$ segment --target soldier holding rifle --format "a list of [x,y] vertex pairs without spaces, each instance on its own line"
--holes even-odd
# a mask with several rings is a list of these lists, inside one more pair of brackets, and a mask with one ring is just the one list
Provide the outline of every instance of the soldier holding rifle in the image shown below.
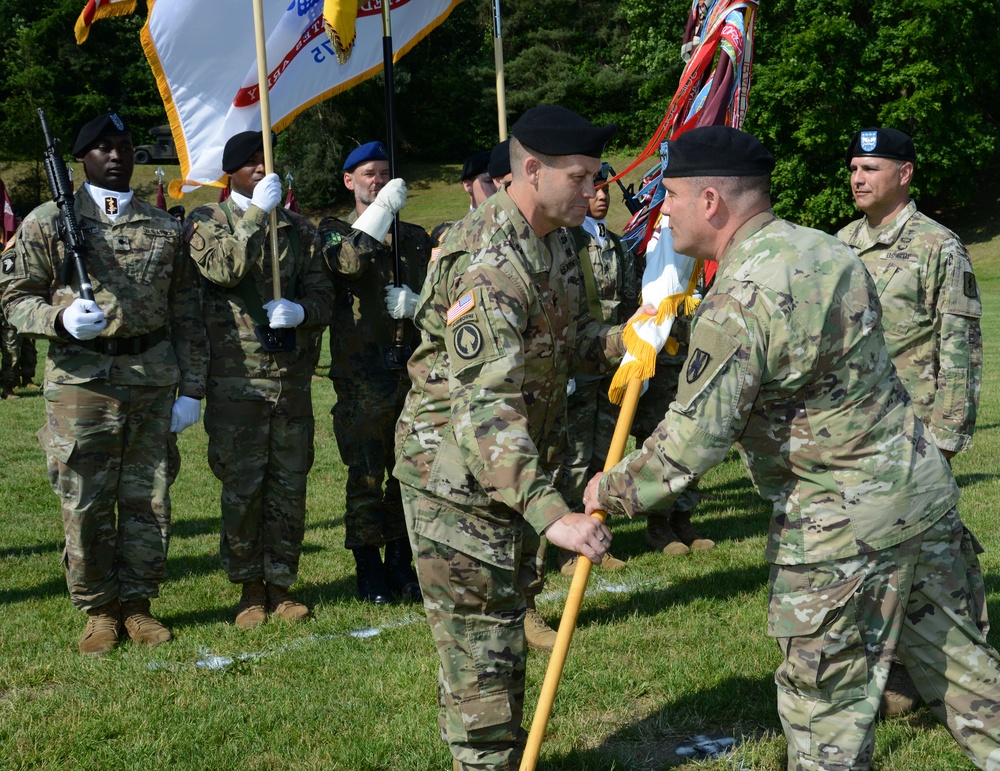
[[72,603],[90,617],[78,649],[86,655],[102,655],[115,648],[123,628],[134,642],[152,646],[171,640],[171,631],[150,614],[150,604],[165,577],[171,513],[169,489],[180,467],[175,435],[198,420],[205,387],[207,347],[194,270],[184,248],[179,224],[166,213],[138,199],[131,189],[133,150],[130,130],[116,113],[99,115],[80,129],[72,153],[83,165],[87,180],[73,196],[57,145],[49,140],[47,163],[54,200],[35,209],[25,219],[3,264],[3,311],[21,334],[49,339],[44,391],[48,418],[38,437],[46,453],[51,485],[61,501],[66,543],[63,561]]

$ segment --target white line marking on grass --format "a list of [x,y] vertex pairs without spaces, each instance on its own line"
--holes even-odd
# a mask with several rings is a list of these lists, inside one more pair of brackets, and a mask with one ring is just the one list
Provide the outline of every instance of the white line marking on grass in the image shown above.
[[410,613],[397,621],[388,623],[381,627],[363,627],[351,630],[346,633],[312,634],[286,642],[271,650],[252,652],[242,652],[231,657],[214,654],[207,648],[199,648],[197,660],[189,663],[154,660],[147,664],[147,669],[177,671],[191,668],[223,671],[239,662],[259,659],[331,640],[349,637],[357,639],[368,639],[378,636],[384,631],[407,626],[422,620],[422,616]]

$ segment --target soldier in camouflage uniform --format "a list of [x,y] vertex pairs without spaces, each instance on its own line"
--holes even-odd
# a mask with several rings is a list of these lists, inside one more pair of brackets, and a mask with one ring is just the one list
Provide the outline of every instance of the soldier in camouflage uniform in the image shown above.
[[[916,157],[912,139],[898,129],[872,128],[856,132],[844,156],[851,173],[852,195],[865,216],[840,230],[837,236],[855,250],[874,280],[882,307],[884,339],[899,376],[914,402],[914,409],[947,459],[970,447],[977,414],[982,374],[981,301],[970,258],[957,235],[918,211],[909,194]],[[904,714],[917,706],[920,699],[906,671],[894,662],[882,707],[887,715]]]
[[[355,211],[345,220],[328,217],[318,225],[327,262],[333,274],[336,294],[330,339],[331,359],[330,375],[338,398],[333,413],[334,431],[341,457],[349,472],[345,492],[345,548],[352,550],[356,561],[358,590],[362,599],[379,605],[390,602],[394,594],[408,601],[419,601],[420,595],[405,526],[398,482],[392,476],[394,427],[410,385],[405,363],[419,339],[412,318],[418,292],[430,258],[430,238],[421,226],[399,222],[400,287],[393,286],[396,279],[390,226],[394,215],[405,205],[406,189],[402,179],[391,180],[387,153],[381,142],[372,142],[354,149],[344,163],[344,183],[355,195]],[[384,563],[379,549],[385,547]]]
[[[313,463],[314,422],[311,398],[310,333],[329,324],[333,298],[332,282],[324,262],[315,227],[305,218],[278,206],[282,187],[276,174],[265,175],[262,133],[247,131],[228,139],[223,156],[223,170],[230,174],[231,196],[221,203],[199,207],[190,214],[187,234],[191,257],[204,279],[204,312],[211,345],[205,424],[209,436],[208,463],[222,484],[220,557],[230,582],[243,586],[234,623],[247,630],[266,622],[269,613],[292,623],[309,617],[309,609],[287,591],[297,578],[305,526],[307,474]],[[278,260],[282,298],[265,302],[272,294],[272,258],[268,213],[277,211]],[[287,330],[281,343],[268,343],[268,330]]]
[[[630,316],[637,306],[638,292],[634,260],[631,253],[623,249],[620,237],[607,229],[606,218],[610,201],[610,191],[606,183],[609,172],[609,164],[604,164],[594,177],[595,195],[589,202],[588,214],[581,226],[572,230],[580,260],[591,316],[609,324],[619,324]],[[612,375],[598,376],[578,373],[571,379],[567,405],[567,454],[559,478],[559,491],[574,510],[582,509],[582,496],[587,481],[596,473],[603,470],[610,444],[617,422],[619,409],[608,397]],[[561,550],[559,557],[560,571],[570,577],[575,570],[576,554]],[[604,569],[617,570],[626,564],[609,553],[601,563]]]
[[408,367],[413,384],[397,426],[395,475],[402,484],[407,527],[414,549],[425,609],[439,653],[440,726],[454,758],[456,769],[517,769],[525,737],[521,725],[525,676],[524,597],[516,578],[527,530],[543,534],[558,546],[579,551],[598,563],[606,552],[611,532],[596,519],[573,513],[552,482],[563,448],[566,387],[573,368],[598,373],[617,363],[623,351],[620,328],[606,327],[589,317],[583,280],[568,227],[582,223],[602,150],[615,126],[597,128],[563,107],[543,106],[530,109],[512,128],[511,153],[514,180],[449,231],[421,294],[415,319],[423,338]]
[[[13,390],[18,387],[29,388],[36,388],[33,380],[37,364],[37,356],[34,339],[17,333],[17,329],[0,313],[0,376],[0,399],[19,399]],[[10,252],[4,254],[2,260],[10,260],[11,270],[15,261],[12,247]]]
[[179,470],[175,434],[198,420],[204,391],[207,348],[195,274],[184,247],[180,227],[168,214],[135,198],[129,186],[134,164],[131,134],[117,114],[104,114],[83,126],[72,151],[82,161],[88,181],[76,191],[73,208],[87,245],[86,265],[93,287],[95,301],[78,298],[79,276],[68,286],[61,282],[64,254],[57,208],[51,201],[34,210],[21,224],[11,260],[3,260],[3,311],[21,334],[49,339],[44,391],[48,421],[38,436],[47,455],[50,483],[61,501],[66,543],[63,559],[72,603],[90,616],[79,650],[88,655],[106,654],[117,644],[123,624],[133,642],[155,645],[171,639],[171,632],[150,614],[150,603],[165,578],[171,514],[169,488]]
[[1000,656],[987,642],[982,624],[984,592],[974,539],[956,513],[958,490],[946,460],[919,419],[885,349],[876,288],[856,254],[832,237],[775,218],[769,207],[769,173],[775,161],[754,137],[727,127],[696,128],[667,143],[664,155],[665,208],[678,252],[719,261],[718,277],[693,318],[688,359],[675,402],[651,438],[613,469],[591,481],[585,494],[586,507],[632,515],[663,506],[738,445],[756,487],[775,506],[766,551],[771,567],[768,633],[778,641],[784,659],[776,674],[779,713],[787,736],[789,769],[865,769],[871,766],[875,718],[893,654],[899,654],[931,708],[980,768],[994,768],[1000,760]]

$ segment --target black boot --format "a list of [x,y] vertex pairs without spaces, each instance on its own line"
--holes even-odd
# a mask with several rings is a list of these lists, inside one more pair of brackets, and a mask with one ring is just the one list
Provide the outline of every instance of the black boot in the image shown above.
[[417,576],[411,562],[412,554],[408,539],[397,539],[386,544],[385,555],[385,575],[389,586],[393,592],[404,600],[414,602],[422,602],[422,597]]
[[383,605],[391,602],[391,594],[385,580],[381,556],[378,548],[373,546],[366,546],[352,550],[356,561],[357,569],[357,582],[359,595],[361,599],[377,605]]

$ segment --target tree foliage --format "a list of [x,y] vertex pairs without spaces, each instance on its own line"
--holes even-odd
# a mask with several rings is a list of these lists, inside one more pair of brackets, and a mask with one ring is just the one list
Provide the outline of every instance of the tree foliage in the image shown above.
[[[829,229],[853,214],[842,153],[855,129],[868,125],[893,125],[913,135],[918,155],[916,186],[923,197],[960,204],[975,196],[975,177],[996,154],[998,129],[993,101],[1000,79],[988,56],[1000,48],[1000,5],[984,0],[768,0],[758,14],[754,76],[746,129],[759,135],[779,160],[774,177],[777,211],[796,221]],[[678,53],[690,2],[677,0],[501,0],[507,115],[511,125],[526,108],[542,102],[561,103],[597,122],[617,122],[616,148],[640,147],[648,140],[675,92],[683,66]],[[68,146],[80,124],[102,110],[117,110],[144,140],[147,129],[165,122],[165,113],[137,36],[146,12],[142,1],[136,15],[95,24],[85,45],[75,45],[72,28],[85,0],[0,0],[6,30],[0,44],[0,160],[39,160],[42,152],[36,108],[46,107],[53,130]],[[394,67],[397,156],[453,164],[497,141],[497,107],[490,2],[468,0]],[[304,205],[319,208],[344,197],[340,164],[353,145],[386,137],[382,78],[375,78],[308,110],[278,138],[278,166],[294,172],[296,194]]]

